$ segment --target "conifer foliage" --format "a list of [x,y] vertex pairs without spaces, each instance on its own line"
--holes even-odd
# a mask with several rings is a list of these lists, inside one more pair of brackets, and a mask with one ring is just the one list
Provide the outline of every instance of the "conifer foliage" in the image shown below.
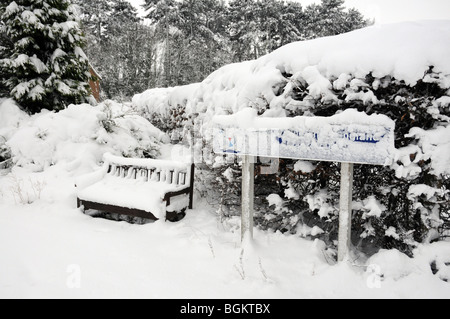
[[88,60],[82,49],[84,40],[74,8],[68,0],[16,0],[6,2],[0,9],[2,24],[2,32],[10,42],[2,44],[3,48],[0,63],[3,86],[9,96],[13,98],[30,113],[36,113],[42,109],[57,110],[63,109],[70,104],[84,102],[85,98],[89,93],[88,81],[89,77]]

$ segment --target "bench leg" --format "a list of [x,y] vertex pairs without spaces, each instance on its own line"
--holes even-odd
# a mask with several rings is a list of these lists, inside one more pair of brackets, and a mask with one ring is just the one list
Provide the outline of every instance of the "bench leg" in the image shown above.
[[189,209],[193,209],[193,190],[191,189],[189,196]]
[[78,197],[77,199],[77,207],[78,209],[82,208],[83,215],[84,214],[86,213],[85,205],[82,200],[81,201]]
[[182,210],[182,211],[178,213],[176,212],[166,212],[166,221],[175,222],[177,222],[183,219],[186,215],[185,211],[187,210],[185,209]]
[[195,166],[193,163],[191,166],[190,183],[189,201],[189,209],[193,209],[193,201],[194,183],[194,174]]

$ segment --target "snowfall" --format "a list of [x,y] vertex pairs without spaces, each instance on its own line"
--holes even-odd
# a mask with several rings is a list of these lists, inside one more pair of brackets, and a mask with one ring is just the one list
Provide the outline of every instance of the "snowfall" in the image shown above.
[[[74,185],[77,177],[101,168],[104,153],[141,157],[143,149],[153,149],[154,155],[163,160],[179,159],[189,153],[184,146],[171,144],[169,137],[149,123],[136,110],[166,112],[168,101],[181,100],[192,113],[207,113],[209,117],[245,111],[249,100],[266,87],[271,108],[264,117],[283,116],[280,105],[287,105],[286,97],[273,95],[273,87],[280,79],[281,71],[300,75],[308,81],[310,94],[333,100],[331,88],[350,80],[348,74],[363,75],[372,70],[378,78],[390,74],[412,85],[421,78],[431,62],[443,77],[435,80],[444,88],[450,88],[450,40],[450,21],[439,21],[373,27],[343,35],[288,45],[258,60],[227,66],[215,72],[202,83],[180,88],[150,90],[135,96],[132,102],[122,104],[112,101],[105,101],[94,107],[87,104],[73,105],[57,113],[46,111],[30,116],[25,113],[10,99],[0,100],[0,145],[6,145],[11,155],[9,162],[0,164],[0,298],[305,298],[450,298],[450,241],[418,244],[411,258],[396,250],[381,250],[369,258],[353,250],[348,261],[336,263],[323,241],[306,239],[300,236],[254,229],[254,240],[241,243],[239,216],[220,221],[213,206],[195,193],[193,210],[188,210],[185,218],[177,223],[159,221],[142,225],[91,217],[76,207],[77,190]],[[433,149],[437,164],[436,171],[450,174],[448,126],[437,133]],[[372,48],[369,59],[363,57],[368,45]],[[353,99],[368,99],[370,94],[364,96],[355,94]],[[385,50],[398,42],[397,49]],[[449,97],[439,102],[450,104]],[[409,41],[412,33],[417,41]],[[329,76],[338,80],[331,84]],[[432,270],[433,263],[438,272]]]

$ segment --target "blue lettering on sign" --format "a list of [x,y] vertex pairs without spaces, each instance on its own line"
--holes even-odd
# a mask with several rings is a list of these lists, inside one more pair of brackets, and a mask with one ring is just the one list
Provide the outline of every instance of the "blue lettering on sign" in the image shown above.
[[352,133],[348,132],[340,131],[340,135],[341,134],[347,139],[354,142],[367,143],[371,144],[375,144],[379,143],[386,135],[388,131],[389,133],[389,128],[385,128],[385,134],[380,135],[380,136],[381,137],[377,138],[372,134],[364,133],[364,136],[361,136],[361,134],[357,134],[354,137],[355,133],[352,137]]
[[[384,138],[386,134],[381,135],[378,139],[372,134],[365,133],[361,134],[342,131],[339,132],[340,137],[348,140],[354,142],[363,143],[376,144],[380,142]],[[301,135],[300,131],[288,130],[287,131],[298,137],[303,137],[302,141],[288,142],[293,139],[288,137],[284,137],[286,131],[282,131],[280,135],[276,137],[276,141],[281,145],[286,145],[297,146],[304,145],[311,146],[311,142],[307,143],[306,135]],[[313,132],[309,132],[312,134],[314,140],[318,143],[319,137],[319,133]],[[329,148],[331,144],[323,144],[320,146]],[[388,129],[385,130],[388,131]]]
[[241,153],[240,152],[235,150],[227,149],[228,150],[223,150],[224,153],[237,154]]

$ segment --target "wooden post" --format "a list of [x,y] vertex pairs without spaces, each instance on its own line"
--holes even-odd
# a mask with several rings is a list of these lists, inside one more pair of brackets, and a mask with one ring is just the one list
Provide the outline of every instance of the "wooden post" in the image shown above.
[[194,181],[195,165],[193,162],[191,165],[190,179],[190,183],[189,200],[189,209],[193,209],[193,205],[194,187]]
[[245,155],[242,158],[242,200],[241,204],[242,208],[241,219],[241,239],[243,242],[246,237],[252,240],[253,236],[253,215],[254,193],[254,165],[253,156]]
[[338,262],[344,261],[348,257],[350,248],[351,231],[352,209],[352,199],[353,177],[353,163],[341,163],[341,173],[340,196],[339,226],[338,241]]

